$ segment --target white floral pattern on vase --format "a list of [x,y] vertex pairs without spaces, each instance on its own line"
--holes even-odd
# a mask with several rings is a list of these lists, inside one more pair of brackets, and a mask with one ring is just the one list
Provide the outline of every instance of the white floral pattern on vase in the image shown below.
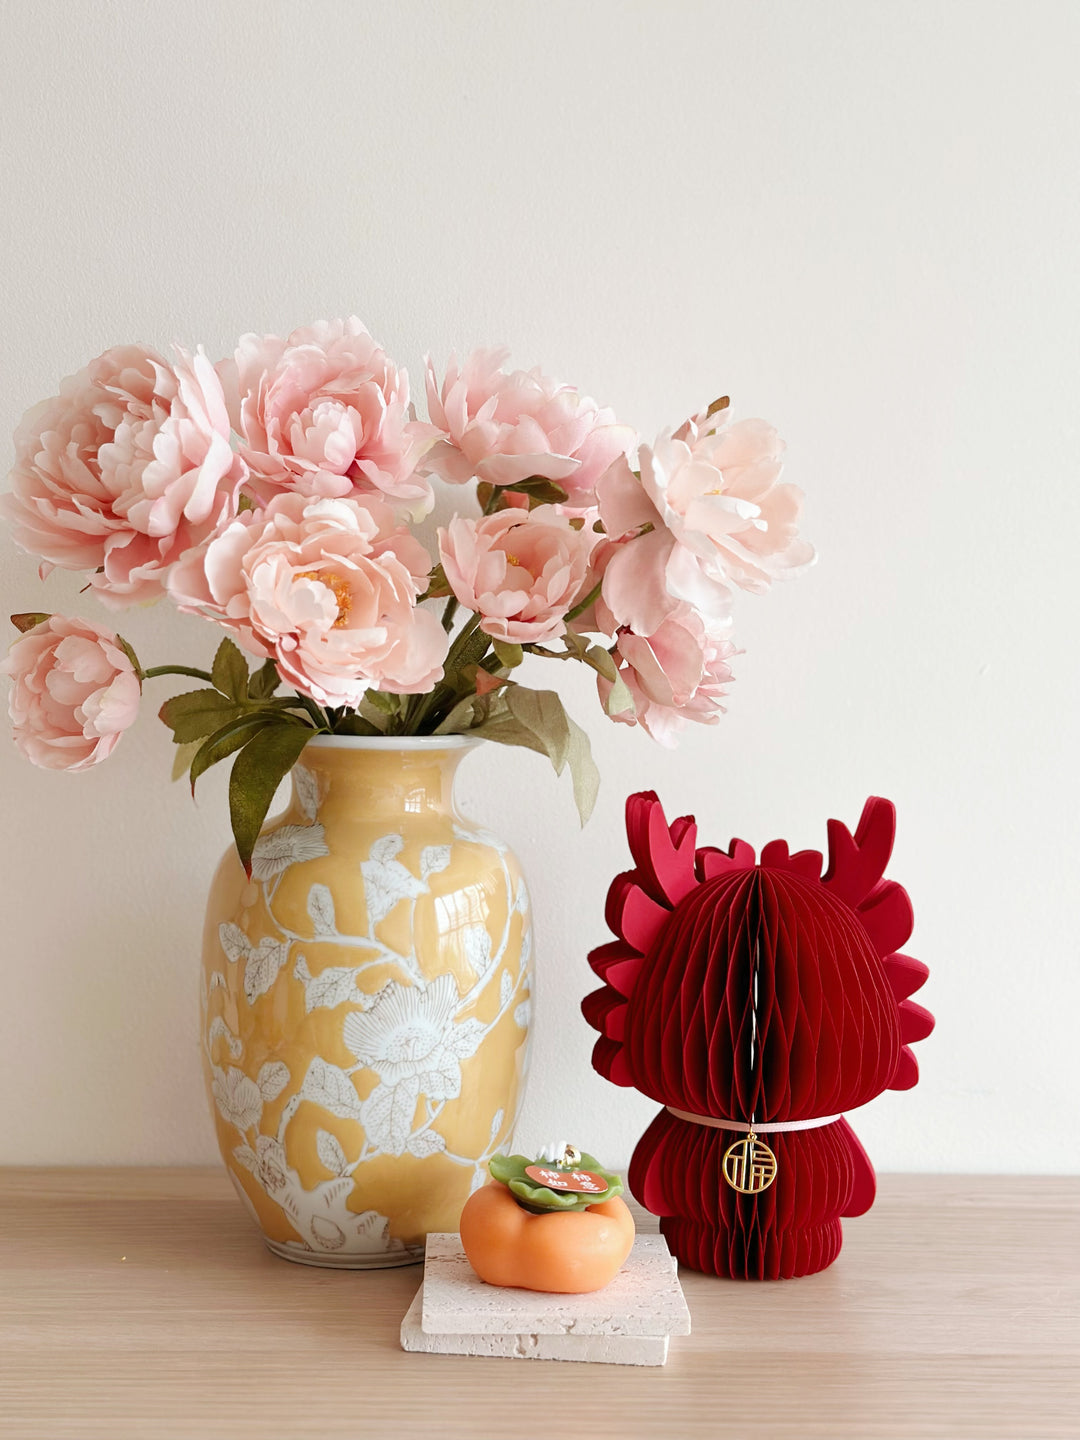
[[475,1053],[485,1029],[476,1018],[454,1023],[460,1001],[453,975],[442,974],[423,990],[390,982],[378,993],[369,1011],[352,1012],[345,1020],[344,1041],[359,1063],[375,1071],[381,1080],[362,1107],[362,1119],[369,1141],[390,1154],[428,1154],[445,1147],[441,1136],[428,1125],[414,1130],[413,1117],[420,1093],[431,1103],[456,1098],[461,1092],[460,1063]]
[[[366,835],[362,858],[343,860],[333,833],[357,843],[356,825],[328,800],[333,785],[345,786],[341,749],[310,747],[293,773],[293,804],[256,844],[250,883],[227,855],[218,872],[208,914],[204,988],[204,1054],[222,1151],[232,1179],[275,1252],[307,1263],[350,1266],[400,1264],[422,1257],[424,1230],[454,1228],[461,1202],[486,1178],[486,1160],[509,1140],[527,1060],[531,942],[526,889],[511,852],[491,835],[464,827],[451,809],[432,805],[422,822],[404,812],[396,829]],[[428,742],[449,770],[458,759],[450,742]]]

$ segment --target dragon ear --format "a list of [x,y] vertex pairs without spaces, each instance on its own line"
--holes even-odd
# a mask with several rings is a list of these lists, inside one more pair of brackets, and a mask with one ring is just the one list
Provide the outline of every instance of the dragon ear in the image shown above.
[[913,911],[907,892],[898,883],[884,879],[895,837],[895,806],[881,797],[868,798],[854,836],[839,821],[831,820],[828,825],[830,863],[821,883],[854,911],[883,962],[885,974],[897,1004],[902,1042],[897,1065],[888,1089],[909,1089],[918,1082],[918,1064],[909,1046],[929,1035],[935,1025],[932,1013],[907,998],[922,986],[929,974],[925,964],[897,952],[913,932]]
[[636,879],[643,889],[658,903],[672,908],[697,884],[694,866],[694,847],[696,839],[696,823],[692,817],[680,817],[669,826],[659,799],[653,792],[641,792],[628,798],[626,808],[626,827],[629,844],[637,869]]
[[840,821],[830,820],[827,827],[829,846],[829,866],[821,881],[823,885],[853,909],[857,909],[871,893],[882,877],[892,852],[895,833],[895,808],[891,802],[879,797],[870,797],[866,802],[854,836]]
[[669,826],[658,798],[652,791],[630,795],[626,805],[626,826],[630,849],[637,868],[617,875],[609,886],[605,919],[616,940],[591,951],[588,963],[604,984],[584,999],[581,1008],[586,1021],[601,1033],[593,1052],[593,1067],[614,1083],[626,1086],[634,1084],[623,1045],[629,1001],[648,953],[672,910],[698,883],[695,871],[696,824],[691,817],[682,817]]
[[912,932],[914,917],[909,897],[901,885],[883,878],[892,851],[895,834],[895,808],[891,802],[879,797],[870,797],[865,805],[854,836],[840,821],[828,821],[829,866],[820,883],[855,912],[879,955],[884,959],[906,942]]

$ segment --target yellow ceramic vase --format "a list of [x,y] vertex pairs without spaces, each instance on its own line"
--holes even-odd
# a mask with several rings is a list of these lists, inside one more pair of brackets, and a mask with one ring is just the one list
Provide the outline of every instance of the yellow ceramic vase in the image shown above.
[[395,1265],[420,1260],[428,1231],[454,1231],[466,1197],[487,1179],[486,1161],[509,1142],[525,1075],[529,1014],[531,936],[528,894],[515,857],[498,839],[468,823],[455,809],[452,792],[456,764],[475,743],[461,737],[379,740],[321,735],[310,741],[293,773],[290,808],[265,828],[255,848],[250,882],[230,848],[212,881],[204,934],[202,1053],[221,1152],[233,1183],[275,1254],[304,1263],[354,1268]]

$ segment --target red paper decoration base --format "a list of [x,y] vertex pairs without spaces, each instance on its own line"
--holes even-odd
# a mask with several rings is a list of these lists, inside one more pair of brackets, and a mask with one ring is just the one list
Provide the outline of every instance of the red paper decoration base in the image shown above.
[[[588,962],[605,983],[582,1003],[584,1016],[600,1033],[592,1063],[607,1078],[697,1117],[756,1124],[778,1160],[776,1179],[759,1194],[739,1194],[723,1179],[722,1156],[746,1132],[687,1120],[662,1109],[636,1148],[629,1175],[632,1192],[660,1221],[673,1253],[691,1268],[739,1278],[785,1278],[821,1270],[835,1259],[841,1245],[841,1217],[865,1213],[876,1193],[873,1167],[846,1120],[829,1118],[863,1104],[887,1088],[904,1089],[916,1084],[919,1069],[909,1046],[932,1031],[933,1016],[908,998],[928,977],[927,967],[898,951],[912,933],[912,908],[903,887],[883,877],[895,834],[895,808],[882,798],[868,800],[854,836],[838,821],[828,822],[830,862],[824,876],[819,852],[790,853],[783,840],[765,846],[759,862],[746,842],[733,841],[727,851],[696,847],[696,822],[688,816],[668,825],[656,795],[642,792],[627,801],[627,832],[636,868],[616,877],[609,890],[606,919],[617,940],[592,952]],[[826,1122],[813,1128],[773,1131],[771,1125],[821,1118]]]

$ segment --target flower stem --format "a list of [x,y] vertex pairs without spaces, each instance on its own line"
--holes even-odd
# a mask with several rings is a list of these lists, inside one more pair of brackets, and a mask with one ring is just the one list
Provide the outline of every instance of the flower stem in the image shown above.
[[186,676],[202,680],[212,684],[213,682],[211,674],[205,670],[186,666],[178,666],[162,665],[147,669],[142,672],[142,679],[155,678],[159,676],[171,675]]
[[301,695],[297,697],[300,704],[312,719],[318,732],[332,731],[332,726],[327,714],[309,697]]
[[584,598],[577,603],[567,612],[565,619],[567,623],[576,618],[592,605],[599,596],[601,592],[603,580],[597,582]]
[[452,595],[449,599],[441,618],[441,623],[444,630],[448,633],[451,631],[454,614],[458,608],[459,602],[456,596]]
[[[427,694],[410,697],[398,734],[419,734],[421,724],[437,700],[442,698],[439,692],[449,688],[453,690],[453,683],[448,688],[445,680]],[[482,618],[480,614],[474,612],[460,630],[450,647],[444,665],[444,676],[452,682],[455,666],[465,645],[479,627]]]
[[444,667],[444,672],[451,672],[455,661],[460,658],[460,654],[466,643],[480,626],[482,616],[478,613],[474,613],[465,623],[450,648]]

